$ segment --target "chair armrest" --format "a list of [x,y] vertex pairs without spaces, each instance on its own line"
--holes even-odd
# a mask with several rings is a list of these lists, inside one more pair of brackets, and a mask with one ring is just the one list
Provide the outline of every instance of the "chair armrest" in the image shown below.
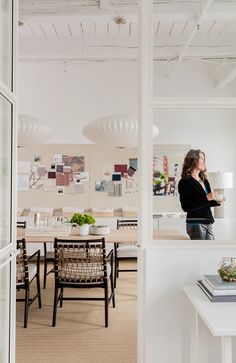
[[38,255],[37,258],[37,259],[40,258],[40,250],[37,250],[36,252],[26,259],[29,261],[34,257],[37,255]]
[[113,280],[113,248],[106,257],[106,261],[110,261],[111,267],[111,275]]
[[40,267],[40,250],[37,250],[36,252],[29,257],[28,257],[27,261],[29,262],[31,259],[37,255],[37,261],[36,259],[37,263],[37,270],[39,275]]
[[111,259],[112,256],[113,258],[113,248],[106,257],[107,260]]

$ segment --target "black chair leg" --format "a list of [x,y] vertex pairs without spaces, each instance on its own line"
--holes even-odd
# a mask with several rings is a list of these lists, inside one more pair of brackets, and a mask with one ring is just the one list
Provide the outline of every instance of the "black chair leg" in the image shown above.
[[53,315],[53,317],[52,326],[55,327],[56,325],[57,308],[58,302],[58,286],[55,286],[54,299]]
[[63,305],[63,288],[61,288],[60,299],[60,307],[64,306]]
[[108,327],[108,306],[109,302],[108,297],[108,284],[106,280],[105,287],[105,327]]
[[36,277],[37,287],[38,303],[40,309],[42,306],[41,301],[41,297],[40,282],[40,277],[39,272],[38,270]]
[[115,306],[115,293],[114,288],[113,277],[111,273],[110,278],[111,287],[112,299],[112,303],[114,309]]
[[116,257],[115,260],[115,264],[114,279],[114,288],[116,288],[117,279],[119,276],[119,261]]
[[117,270],[116,259],[115,261],[114,275],[114,288],[116,288],[116,284],[117,274]]
[[24,315],[24,328],[27,328],[28,318],[29,302],[29,288],[25,290],[25,300]]
[[46,286],[47,270],[47,247],[45,241],[44,243],[44,282],[43,287],[45,290]]
[[119,260],[118,259],[116,260],[117,266],[117,278],[119,278]]

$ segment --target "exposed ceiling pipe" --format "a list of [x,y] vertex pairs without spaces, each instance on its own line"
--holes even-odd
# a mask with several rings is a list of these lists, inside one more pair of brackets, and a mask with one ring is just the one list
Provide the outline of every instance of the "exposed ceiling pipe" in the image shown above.
[[216,84],[216,88],[220,90],[221,89],[223,89],[226,85],[230,83],[235,79],[236,75],[236,66],[235,66],[226,74],[225,74],[223,78],[219,80]]
[[195,35],[199,29],[201,23],[211,4],[214,0],[208,0],[205,5],[201,12],[200,16],[198,17],[196,26],[195,27],[189,37],[186,43],[183,48],[181,53],[177,58],[176,64],[169,75],[169,79],[170,78],[174,75],[183,59]]

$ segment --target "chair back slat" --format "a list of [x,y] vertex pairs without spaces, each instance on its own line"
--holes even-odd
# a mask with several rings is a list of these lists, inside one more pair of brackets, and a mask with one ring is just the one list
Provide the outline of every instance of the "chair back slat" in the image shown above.
[[20,228],[25,229],[26,227],[26,221],[17,221],[17,228]]
[[106,259],[105,240],[104,238],[96,240],[65,240],[56,238],[54,243],[55,253],[55,259],[54,264],[55,276],[62,282],[86,284],[101,283],[107,278],[107,266]]
[[19,251],[19,252],[16,258],[16,283],[19,284],[28,284],[29,282],[29,278],[28,261],[27,257],[26,244],[25,239],[20,239],[22,240],[17,240],[17,248]]
[[138,227],[138,223],[137,219],[127,220],[119,220],[118,218],[117,223],[117,229],[128,229],[137,230]]

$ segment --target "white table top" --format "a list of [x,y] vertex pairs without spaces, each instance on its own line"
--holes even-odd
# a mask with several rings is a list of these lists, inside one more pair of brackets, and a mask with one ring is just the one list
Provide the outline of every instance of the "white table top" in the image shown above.
[[[133,243],[137,243],[138,238],[138,234],[137,230],[125,230],[119,229],[121,230],[112,230],[108,235],[102,236],[88,235],[90,236],[78,236],[78,232],[73,231],[71,235],[66,237],[62,237],[60,238],[81,239],[94,239],[104,237],[107,243],[115,243],[113,242],[125,243],[129,242]],[[153,238],[159,240],[187,240],[188,238],[187,236],[177,230],[158,230],[153,230]],[[25,236],[25,229],[19,229],[18,227],[17,234],[17,239],[25,238],[27,242],[31,243],[46,242],[54,242],[54,236],[48,236],[44,234],[36,236],[31,236],[26,233]]]
[[211,302],[200,288],[196,285],[194,286],[185,286],[183,289],[185,293],[204,322],[210,331],[213,336],[236,336],[236,302]]

